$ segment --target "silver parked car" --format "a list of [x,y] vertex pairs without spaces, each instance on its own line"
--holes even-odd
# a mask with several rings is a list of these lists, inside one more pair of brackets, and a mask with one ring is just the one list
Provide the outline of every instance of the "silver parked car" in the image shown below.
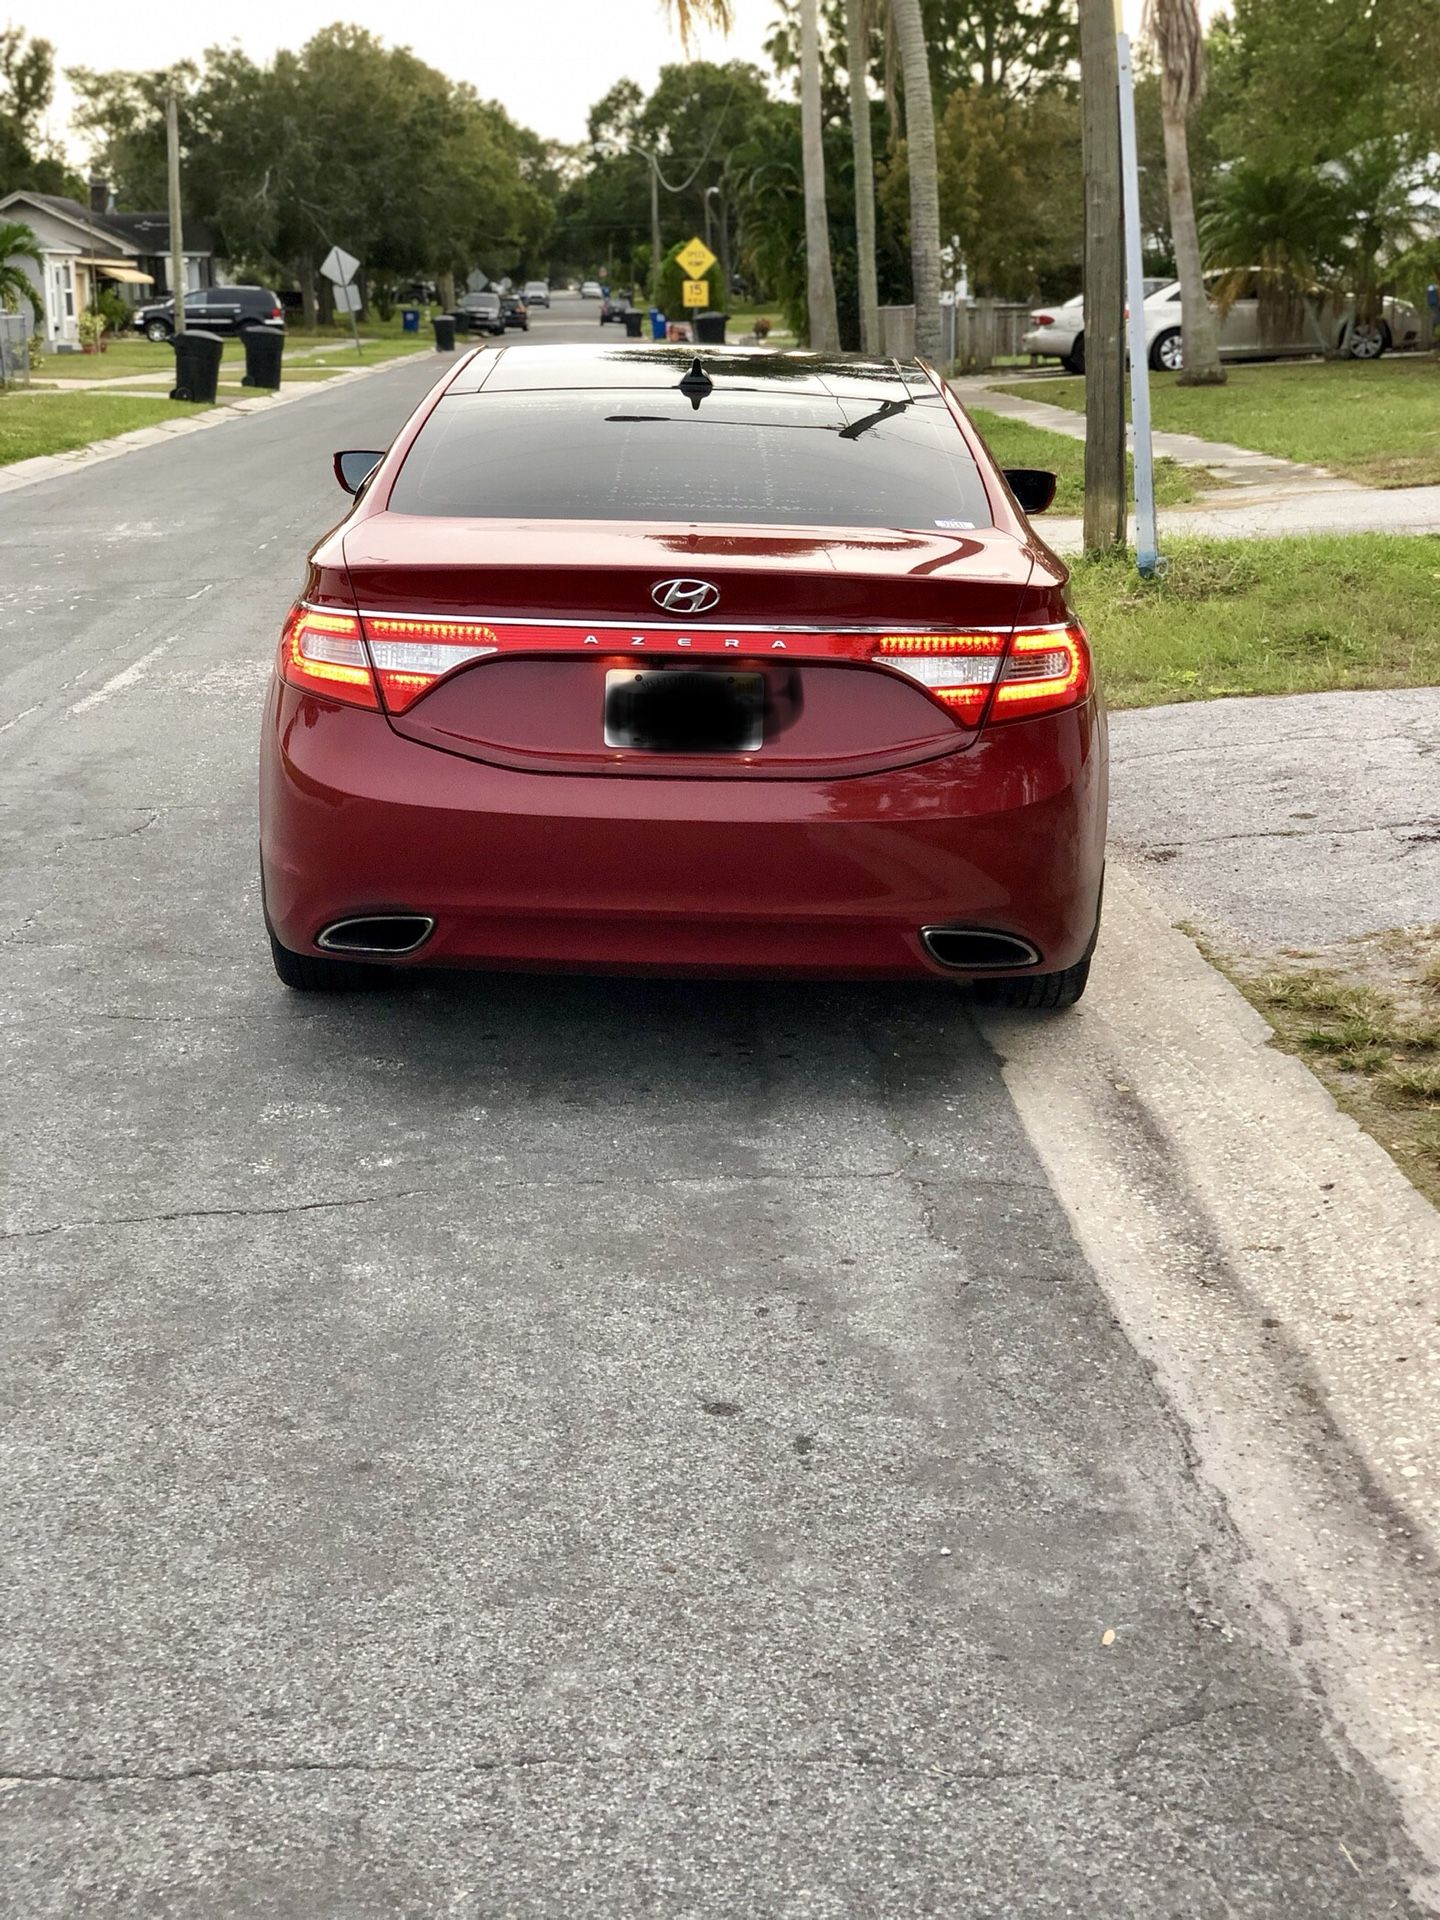
[[[1278,327],[1267,314],[1262,321],[1258,274],[1252,270],[1246,274],[1212,273],[1205,277],[1211,292],[1223,281],[1240,284],[1223,313],[1217,312],[1220,355],[1225,361],[1315,355],[1322,349],[1303,303],[1298,303]],[[1392,298],[1385,301],[1378,321],[1354,324],[1344,299],[1326,294],[1311,304],[1322,335],[1354,359],[1374,359],[1390,348],[1418,345],[1421,335],[1421,315],[1411,303]],[[1037,357],[1057,357],[1071,372],[1084,372],[1084,299],[1079,297],[1059,307],[1032,311],[1032,328],[1022,339],[1022,351]],[[1162,283],[1145,301],[1146,339],[1150,366],[1174,372],[1183,365],[1179,282]]]

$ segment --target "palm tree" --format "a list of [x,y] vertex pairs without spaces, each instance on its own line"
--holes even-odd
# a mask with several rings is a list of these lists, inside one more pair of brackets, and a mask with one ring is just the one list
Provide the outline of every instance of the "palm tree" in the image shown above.
[[925,32],[920,0],[890,0],[903,80],[911,209],[911,242],[916,352],[931,361],[939,358],[942,340],[940,299],[941,285],[938,172],[933,102]]
[[1142,31],[1147,35],[1159,61],[1161,104],[1172,237],[1181,294],[1183,363],[1178,382],[1185,385],[1223,384],[1227,378],[1219,358],[1217,325],[1207,300],[1190,175],[1187,130],[1188,116],[1203,96],[1206,82],[1204,41],[1195,0],[1146,0]]
[[818,30],[818,0],[801,0],[801,105],[802,167],[806,218],[808,345],[817,352],[837,352],[840,344],[828,226],[825,181]]
[[33,230],[21,222],[0,222],[0,304],[7,312],[18,312],[21,298],[29,304],[33,317],[38,319],[40,311],[35,283],[19,267],[11,264],[13,260],[28,259],[43,272],[44,258]]
[[665,11],[673,18],[678,28],[682,44],[688,52],[696,27],[703,25],[712,25],[727,34],[733,23],[732,0],[661,0]]
[[857,260],[861,339],[864,351],[875,356],[881,349],[875,243],[875,185],[867,75],[873,19],[870,0],[845,0],[847,39],[847,60],[852,130]]
[[1339,350],[1322,329],[1316,300],[1335,284],[1345,224],[1335,180],[1306,162],[1272,167],[1250,161],[1237,161],[1217,177],[1199,225],[1206,260],[1227,275],[1217,288],[1217,303],[1223,312],[1254,271],[1257,278],[1261,340],[1283,337],[1292,315],[1304,309],[1317,344],[1329,357]]

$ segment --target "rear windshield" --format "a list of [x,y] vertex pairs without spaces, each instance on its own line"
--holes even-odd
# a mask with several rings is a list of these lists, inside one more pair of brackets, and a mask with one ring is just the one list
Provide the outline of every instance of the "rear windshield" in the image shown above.
[[696,410],[682,392],[633,388],[607,391],[536,391],[446,396],[422,428],[390,493],[391,512],[434,516],[788,524],[921,529],[987,526],[993,521],[978,468],[960,431],[938,395],[877,400],[753,392],[711,393]]

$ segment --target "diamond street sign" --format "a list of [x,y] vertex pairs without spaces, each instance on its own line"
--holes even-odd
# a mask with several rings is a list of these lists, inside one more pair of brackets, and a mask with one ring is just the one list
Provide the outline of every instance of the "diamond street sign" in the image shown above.
[[344,285],[352,281],[360,265],[360,261],[337,246],[333,246],[321,265],[320,272],[323,277],[337,284]]
[[676,255],[677,262],[691,281],[697,281],[708,272],[716,262],[717,257],[697,235]]

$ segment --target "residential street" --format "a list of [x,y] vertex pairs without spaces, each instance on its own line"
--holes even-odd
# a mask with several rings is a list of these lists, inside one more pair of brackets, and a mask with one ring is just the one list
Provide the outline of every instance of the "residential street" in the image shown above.
[[[1411,1382],[1354,1385],[1272,1311],[1224,1249],[1229,1203],[1182,1177],[1206,1149],[1146,1104],[1144,1041],[1183,1005],[1201,1024],[1232,1017],[1159,947],[1151,981],[1127,944],[1138,912],[1122,870],[1095,1013],[980,1022],[943,990],[434,975],[352,1001],[290,995],[272,977],[256,883],[255,763],[261,694],[307,547],[341,515],[331,451],[386,444],[445,363],[427,354],[334,389],[6,494],[0,501],[0,687],[6,1315],[0,1914],[363,1920],[363,1916],[1094,1916],[1094,1920],[1356,1920],[1430,1912],[1413,1817],[1431,1759],[1404,1638],[1434,1592],[1427,1534],[1380,1459]],[[1265,1115],[1323,1242],[1350,1245],[1316,1210],[1353,1203],[1356,1244],[1382,1173],[1312,1165],[1280,1107]],[[1057,1185],[1069,1135],[1093,1137],[1082,1090],[1103,1057],[1108,1101],[1092,1132],[1152,1180],[1090,1187],[1091,1216]],[[1372,1723],[1340,1696],[1329,1630],[1353,1633],[1353,1672],[1379,1676]],[[1422,1282],[1399,1226],[1366,1269],[1387,1302]],[[1132,1222],[1136,1318],[1091,1261]],[[529,342],[597,336],[594,305],[537,314]],[[1044,1139],[1031,1116],[1049,1047],[1066,1071]],[[1180,1380],[1164,1342],[1222,1356],[1209,1383]],[[1333,1553],[1309,1581],[1300,1475]],[[1281,1241],[1236,1200],[1236,1260]],[[1234,1486],[1248,1473],[1291,1511],[1254,1520]],[[1315,1339],[1371,1340],[1317,1296]],[[1246,1082],[1234,1080],[1234,1112],[1206,1122],[1244,1141]],[[1277,1098],[1310,1100],[1286,1061]]]

